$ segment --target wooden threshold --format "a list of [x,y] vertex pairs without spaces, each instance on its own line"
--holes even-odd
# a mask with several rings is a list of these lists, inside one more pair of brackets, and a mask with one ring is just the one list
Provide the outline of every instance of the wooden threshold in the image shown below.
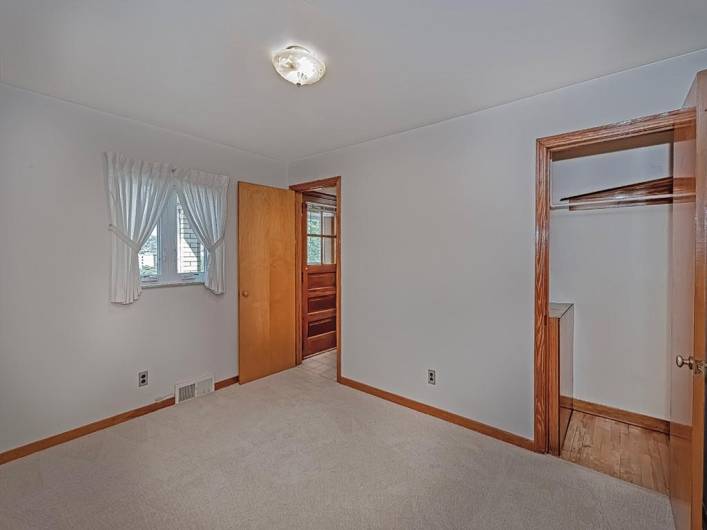
[[334,347],[329,349],[318,352],[311,354],[306,357],[307,359],[311,359],[315,357],[320,356],[327,353],[334,352],[336,351],[336,347]]
[[466,428],[507,443],[515,445],[528,450],[534,450],[534,441],[456,414],[401,396],[368,385],[342,376],[338,381],[344,385],[397,404]]
[[[0,453],[0,465],[27,456],[31,454],[113,426],[164,408],[174,405],[176,400],[172,397],[151,404],[128,411],[81,426],[59,434],[55,435]],[[219,390],[238,382],[238,376],[234,376],[214,383],[215,390]]]
[[574,398],[572,401],[572,408],[577,411],[591,415],[605,418],[657,432],[669,435],[670,429],[669,421],[661,419],[604,405],[585,401]]

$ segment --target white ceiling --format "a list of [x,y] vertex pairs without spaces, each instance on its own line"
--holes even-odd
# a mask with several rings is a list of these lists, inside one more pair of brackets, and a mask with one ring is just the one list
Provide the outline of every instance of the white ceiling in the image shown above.
[[[0,0],[0,81],[287,161],[444,119],[698,49],[707,48],[707,0],[387,0]],[[272,51],[292,43],[305,45],[325,58],[329,70],[318,85],[298,89],[279,78],[269,62]]]

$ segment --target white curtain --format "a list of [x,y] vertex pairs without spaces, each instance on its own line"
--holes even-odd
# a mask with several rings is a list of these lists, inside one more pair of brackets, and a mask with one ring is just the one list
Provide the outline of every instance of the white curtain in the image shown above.
[[198,170],[179,170],[176,187],[180,202],[192,228],[206,249],[205,286],[217,295],[225,292],[225,254],[224,243],[226,220],[228,177],[204,172]]
[[158,222],[166,201],[174,189],[170,165],[133,160],[123,155],[115,153],[105,153],[107,167],[106,176],[106,184],[109,218],[109,229],[112,234],[110,301],[115,303],[128,304],[132,303],[139,297],[141,290],[138,253]]

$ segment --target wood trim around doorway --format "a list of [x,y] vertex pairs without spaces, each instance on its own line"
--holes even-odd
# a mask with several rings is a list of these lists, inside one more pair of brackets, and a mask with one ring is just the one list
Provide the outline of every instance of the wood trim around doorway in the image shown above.
[[653,141],[663,133],[671,133],[677,128],[696,120],[695,108],[687,108],[603,126],[565,133],[537,139],[536,146],[535,269],[534,342],[534,451],[542,453],[548,452],[548,402],[549,374],[553,372],[550,363],[555,361],[548,354],[549,266],[550,165],[554,157],[568,158],[574,153],[578,155],[598,147],[608,151],[620,148],[637,147]]
[[296,265],[296,303],[297,333],[296,364],[301,364],[303,355],[302,348],[302,291],[303,257],[302,252],[304,241],[302,207],[302,193],[326,187],[336,187],[336,241],[335,245],[336,267],[336,334],[337,382],[341,382],[341,264],[341,176],[327,178],[293,185],[289,188],[296,192],[296,244],[297,248]]

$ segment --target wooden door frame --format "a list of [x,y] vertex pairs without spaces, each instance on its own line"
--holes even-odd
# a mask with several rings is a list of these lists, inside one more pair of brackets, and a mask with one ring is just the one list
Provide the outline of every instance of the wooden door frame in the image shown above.
[[303,215],[302,211],[303,193],[323,187],[336,187],[336,212],[335,216],[336,230],[335,250],[336,270],[336,332],[337,382],[341,382],[341,220],[341,176],[327,178],[291,185],[290,189],[296,192],[295,206],[296,210],[296,279],[296,307],[297,331],[296,364],[302,364],[303,350],[302,314],[303,254],[305,235],[303,231]]
[[550,358],[548,353],[549,323],[549,239],[550,195],[550,167],[554,154],[580,148],[588,149],[601,148],[602,144],[610,145],[618,142],[622,144],[623,148],[630,147],[633,141],[640,141],[640,137],[657,133],[667,133],[696,120],[695,108],[686,108],[636,119],[537,139],[536,146],[535,263],[534,348],[534,451],[542,453],[548,453],[548,431],[549,425],[548,408],[549,398],[548,391],[550,373],[556,373],[555,359]]

